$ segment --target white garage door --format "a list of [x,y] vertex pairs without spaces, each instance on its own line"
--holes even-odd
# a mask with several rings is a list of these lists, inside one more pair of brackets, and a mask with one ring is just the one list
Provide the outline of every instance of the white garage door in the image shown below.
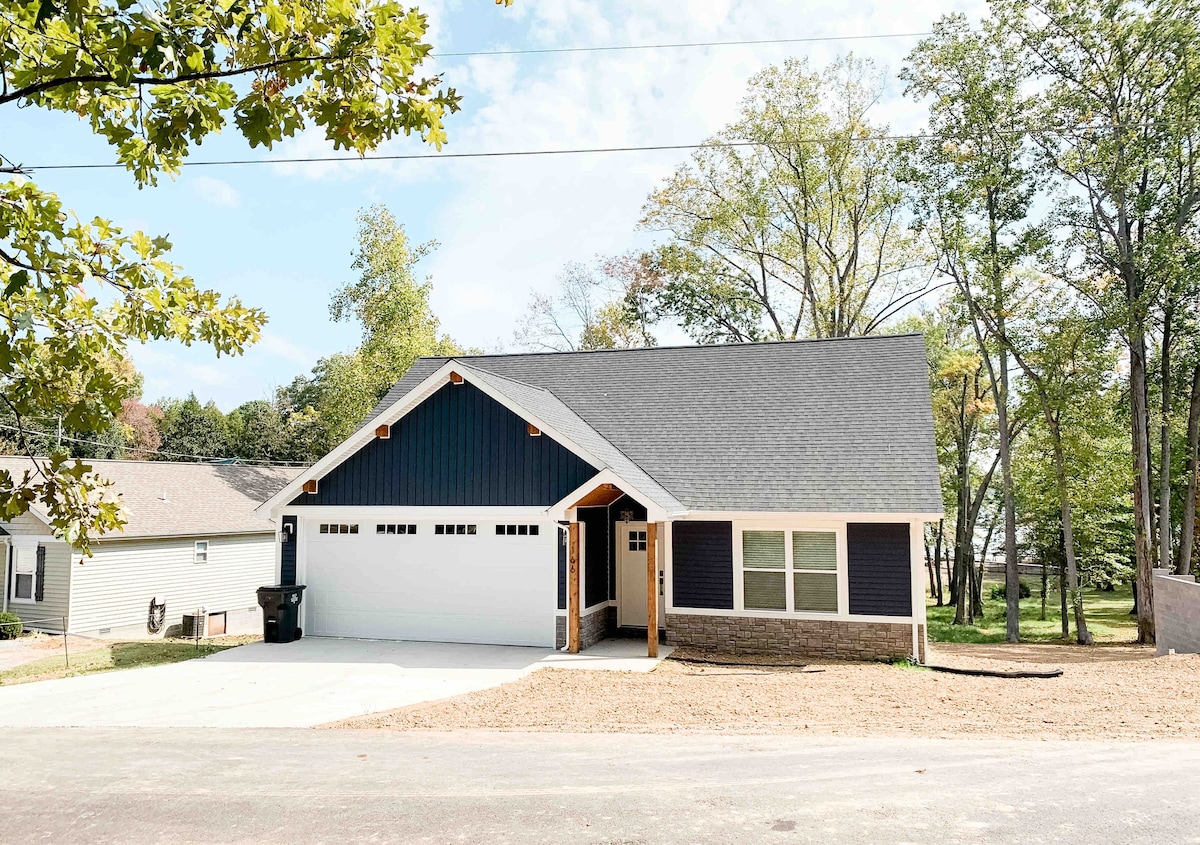
[[[331,524],[305,520],[304,614],[307,634],[321,636],[546,646],[554,646],[555,630],[557,562],[556,525],[546,522],[531,530],[525,522],[524,534],[497,534],[496,523],[452,524],[435,533],[438,526],[429,522],[404,523],[350,522]],[[395,533],[377,533],[379,525]]]

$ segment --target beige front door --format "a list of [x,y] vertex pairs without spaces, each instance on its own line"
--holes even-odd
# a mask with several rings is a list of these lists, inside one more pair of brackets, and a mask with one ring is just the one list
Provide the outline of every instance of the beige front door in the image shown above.
[[616,528],[618,583],[618,623],[619,627],[642,628],[647,627],[647,524],[643,522],[618,522]]

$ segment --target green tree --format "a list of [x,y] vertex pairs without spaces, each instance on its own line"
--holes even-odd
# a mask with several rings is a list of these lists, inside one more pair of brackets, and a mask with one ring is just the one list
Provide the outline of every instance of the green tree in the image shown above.
[[564,267],[557,279],[558,288],[555,293],[532,292],[527,310],[513,335],[518,346],[535,351],[572,351],[653,346],[657,344],[650,325],[652,317],[646,299],[656,287],[656,278],[645,257],[630,253],[590,264],[571,263]]
[[251,400],[234,409],[225,417],[230,452],[235,458],[257,461],[288,460],[287,430],[281,414],[274,404],[265,400]]
[[846,57],[820,73],[799,59],[766,69],[751,79],[739,118],[695,153],[644,205],[642,227],[668,236],[654,259],[664,281],[656,300],[664,314],[678,319],[693,338],[708,342],[862,335],[877,331],[890,317],[929,291],[927,265],[906,225],[905,194],[899,180],[899,144],[886,139],[887,127],[871,120],[871,110],[883,92],[884,74],[869,61]]
[[394,385],[420,356],[461,354],[462,349],[440,330],[440,325],[429,304],[432,283],[416,278],[416,265],[437,245],[432,242],[412,247],[402,224],[381,204],[358,213],[358,244],[351,267],[361,272],[357,281],[344,284],[335,292],[330,308],[334,320],[360,322],[363,340],[354,352],[337,354],[319,361],[310,378],[299,378],[281,392],[280,405],[292,412],[315,411],[322,428],[322,449],[327,450],[353,432],[388,389]]
[[223,458],[229,456],[229,433],[225,417],[217,406],[211,402],[202,406],[193,392],[184,400],[163,400],[158,403],[163,415],[160,425],[162,460],[201,460],[207,458]]
[[910,56],[902,74],[910,94],[930,100],[929,131],[936,138],[919,145],[913,177],[923,231],[930,240],[938,271],[952,280],[965,301],[975,340],[986,368],[996,411],[1004,522],[1006,604],[1006,641],[1019,642],[1019,581],[1012,455],[1011,386],[1008,349],[988,332],[976,309],[984,309],[1003,337],[1011,299],[1021,294],[1013,289],[1019,266],[1044,244],[1041,228],[1027,222],[1035,185],[1025,132],[1025,101],[1020,87],[1027,76],[1021,54],[989,23],[976,32],[962,15],[951,15],[935,23],[933,36],[923,40]]
[[[436,76],[415,76],[430,52],[425,15],[390,0],[340,0],[318,4],[301,0],[246,0],[216,3],[198,0],[153,4],[128,0],[13,0],[0,11],[0,108],[36,107],[76,114],[112,147],[139,185],[155,185],[160,173],[175,174],[192,147],[230,122],[252,146],[267,146],[312,125],[337,147],[365,153],[395,135],[417,133],[439,147],[446,139],[443,117],[458,108],[459,96]],[[11,178],[0,185],[0,398],[19,429],[12,439],[24,453],[34,452],[24,432],[26,421],[61,411],[66,426],[80,432],[104,431],[122,407],[118,389],[100,361],[123,352],[127,342],[165,338],[210,344],[218,354],[238,354],[258,337],[265,314],[200,287],[170,262],[167,239],[124,231],[99,217],[86,222],[71,215],[58,197],[25,178]],[[37,502],[61,537],[86,549],[90,538],[123,524],[120,501],[84,464],[57,457],[19,474],[0,472],[0,516],[10,518]],[[79,396],[63,386],[74,377],[86,388]],[[0,169],[17,174],[18,166],[2,160]]]
[[[1184,259],[1195,254],[1195,225],[1200,206],[1200,109],[1200,15],[1193,0],[1149,0],[1140,3],[1098,0],[993,0],[992,10],[1006,33],[1019,45],[1034,72],[1026,86],[1037,97],[1028,128],[1044,163],[1059,179],[1061,189],[1055,212],[1062,234],[1058,271],[1121,333],[1129,356],[1139,641],[1154,641],[1152,570],[1155,554],[1146,342],[1155,308],[1165,314],[1164,339],[1170,351],[1172,311],[1179,306],[1178,280],[1189,275]],[[1160,510],[1159,560],[1169,561],[1170,514]],[[1169,440],[1164,432],[1161,458],[1169,473]],[[1163,373],[1169,373],[1169,353],[1163,361]]]

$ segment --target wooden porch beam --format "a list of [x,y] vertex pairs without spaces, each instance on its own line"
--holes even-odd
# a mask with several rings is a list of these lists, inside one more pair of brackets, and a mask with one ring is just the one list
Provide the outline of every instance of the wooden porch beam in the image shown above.
[[568,533],[569,543],[568,578],[568,652],[577,654],[580,650],[580,568],[579,522],[569,522]]
[[658,654],[658,569],[656,555],[656,551],[658,532],[658,522],[648,522],[647,527],[647,649],[649,658],[657,658]]

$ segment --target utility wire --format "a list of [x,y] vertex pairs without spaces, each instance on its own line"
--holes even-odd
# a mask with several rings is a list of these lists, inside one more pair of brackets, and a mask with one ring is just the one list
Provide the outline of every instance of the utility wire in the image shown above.
[[[178,458],[185,458],[200,462],[215,463],[233,460],[245,464],[272,466],[287,466],[308,467],[309,463],[301,462],[276,461],[195,455],[161,450],[139,449],[132,449],[132,451]],[[58,439],[75,443],[100,446],[111,448],[120,448],[111,443],[72,437],[64,435],[60,437],[56,434],[48,433],[30,429],[22,429],[16,426],[5,424],[0,424],[0,429],[21,433],[27,437],[38,436],[50,439]],[[93,460],[104,460],[99,457]],[[80,460],[89,460],[85,458]]]
[[[801,144],[818,144],[836,142],[868,143],[882,141],[956,139],[946,135],[919,133],[918,134],[874,135],[847,138],[843,136],[825,136],[798,138],[784,142],[760,141],[713,141],[683,144],[577,148],[564,148],[544,150],[520,150],[462,153],[430,153],[357,156],[324,156],[188,161],[181,162],[183,167],[196,167],[345,162],[398,161],[526,157],[693,150],[707,146],[722,147],[785,147]],[[21,165],[25,171],[52,170],[127,169],[123,163],[104,163]],[[1025,130],[1012,130],[1017,133]]]
[[914,32],[910,33],[897,33],[770,39],[669,43],[583,47],[525,49],[432,53],[435,58],[517,55],[560,54],[691,48],[810,43],[878,39],[929,37],[933,32]]

